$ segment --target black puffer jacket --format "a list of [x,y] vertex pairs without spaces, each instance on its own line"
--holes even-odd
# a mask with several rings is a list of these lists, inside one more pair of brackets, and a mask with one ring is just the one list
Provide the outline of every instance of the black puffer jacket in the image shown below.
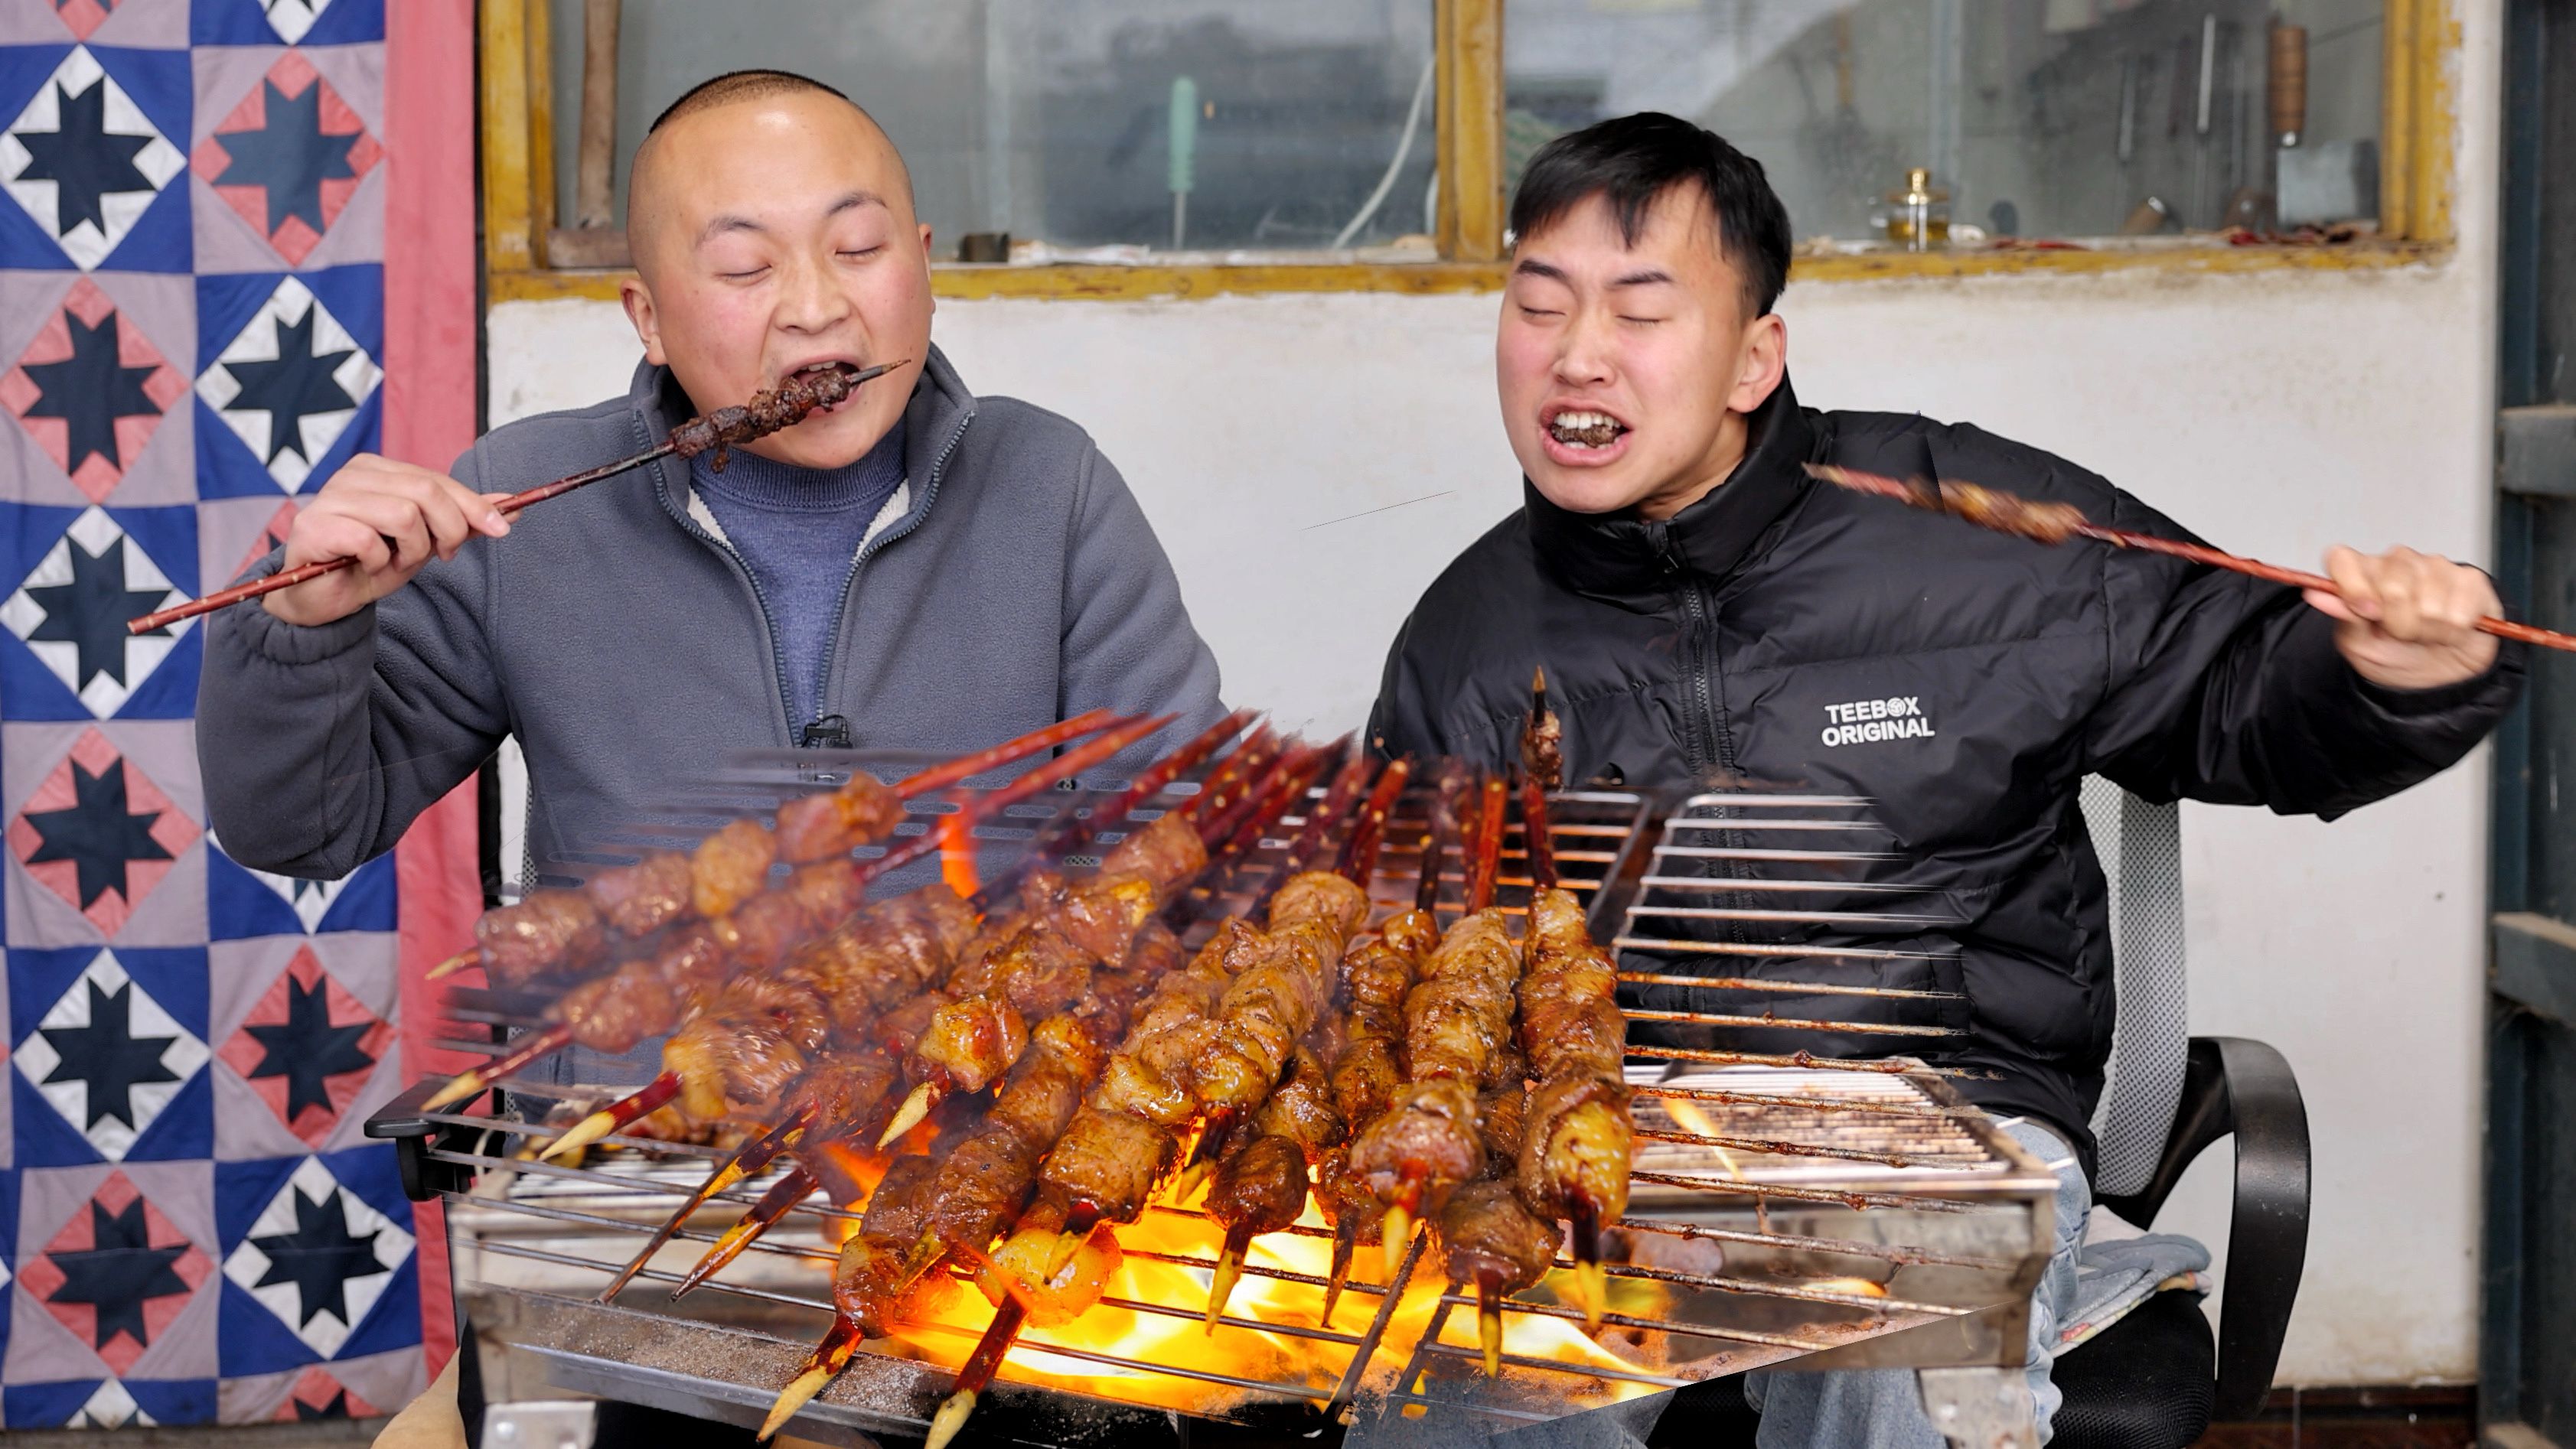
[[[1800,465],[1814,459],[1887,473],[1969,481],[2078,506],[2099,523],[2180,537],[2176,526],[2088,471],[1973,428],[1905,416],[1800,410],[1785,381],[1755,418],[1752,452],[1726,484],[1667,522],[1567,513],[1528,489],[1525,507],[1478,540],[1430,587],[1392,647],[1371,731],[1387,753],[1513,760],[1533,664],[1545,665],[1564,725],[1567,774],[1672,795],[1725,778],[1871,797],[1896,858],[1860,878],[1921,891],[1867,901],[1963,923],[1931,934],[1804,935],[1804,943],[1920,948],[1921,959],[1726,959],[1726,971],[1964,993],[1965,1000],[1913,1007],[1842,995],[1811,1000],[1671,987],[1649,1005],[1855,1019],[1856,1015],[1965,1028],[1947,1052],[1895,1038],[1895,1048],[1975,1070],[1966,1093],[1994,1110],[2037,1115],[2092,1155],[2087,1123],[2100,1093],[2114,1015],[2105,883],[2076,802],[2081,778],[2096,772],[2149,799],[2190,798],[2333,816],[2413,785],[2459,760],[2508,708],[2520,684],[2518,647],[2484,677],[2424,694],[2389,692],[2361,680],[2333,647],[2331,622],[2290,590],[2165,558],[2082,543],[2052,549],[1807,480]],[[1817,1043],[1767,1031],[1718,1044],[1767,1050]],[[1832,1041],[1843,1054],[1883,1055],[1890,1037]],[[1706,972],[1706,957],[1658,969]]]

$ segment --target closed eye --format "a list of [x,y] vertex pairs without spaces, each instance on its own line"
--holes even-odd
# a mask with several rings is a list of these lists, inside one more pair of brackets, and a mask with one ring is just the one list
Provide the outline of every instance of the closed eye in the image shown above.
[[859,259],[875,255],[882,251],[882,245],[855,249],[842,249],[836,255],[846,259]]
[[769,269],[766,265],[745,270],[719,273],[720,279],[737,282],[753,280],[767,272]]

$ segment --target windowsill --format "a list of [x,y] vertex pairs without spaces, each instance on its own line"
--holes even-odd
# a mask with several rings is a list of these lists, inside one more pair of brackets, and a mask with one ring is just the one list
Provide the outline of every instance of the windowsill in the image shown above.
[[[1122,301],[1301,292],[1378,292],[1421,295],[1499,290],[1505,277],[1503,263],[1401,259],[1411,254],[1372,249],[1349,252],[1139,252],[1134,259],[934,265],[934,294],[945,299],[1012,298]],[[2096,240],[2071,249],[1958,249],[1913,253],[1882,246],[1856,245],[1794,258],[1792,281],[1884,281],[2147,270],[2211,273],[2376,270],[2439,262],[2452,251],[2447,243],[2362,240],[2336,245],[2226,245],[2198,237]],[[489,273],[490,302],[572,299],[615,300],[625,269],[545,269]]]

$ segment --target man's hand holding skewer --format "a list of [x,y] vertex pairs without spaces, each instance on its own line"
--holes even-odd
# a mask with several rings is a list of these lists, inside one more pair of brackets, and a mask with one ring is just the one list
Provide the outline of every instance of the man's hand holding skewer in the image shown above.
[[2314,588],[2303,590],[2307,603],[2337,620],[2336,643],[2341,653],[2363,678],[2386,689],[2413,691],[2433,689],[2478,677],[2493,665],[2500,643],[2477,627],[2478,618],[2503,613],[2492,579],[2479,569],[2400,546],[2374,557],[2340,545],[2329,551],[2324,566],[2341,595]]
[[473,536],[502,537],[511,525],[495,506],[509,494],[479,494],[454,479],[426,469],[369,453],[352,457],[298,515],[286,539],[282,569],[345,557],[356,564],[265,595],[261,603],[274,616],[295,625],[316,626],[342,618],[403,587],[431,558],[450,559]]

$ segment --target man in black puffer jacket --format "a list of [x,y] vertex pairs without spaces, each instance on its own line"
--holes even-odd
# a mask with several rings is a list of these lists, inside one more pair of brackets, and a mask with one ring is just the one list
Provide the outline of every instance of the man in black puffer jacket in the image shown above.
[[[1895,857],[1866,877],[1958,926],[1806,938],[1808,944],[1899,947],[1904,956],[1728,962],[1727,970],[1944,992],[1952,1000],[1886,1018],[1960,1029],[1916,1054],[1975,1071],[1962,1088],[2065,1170],[2060,1261],[2034,1315],[2035,1341],[2071,1289],[2073,1247],[2114,1014],[2105,884],[2077,805],[2080,780],[2097,773],[2152,801],[2184,797],[2332,817],[2414,785],[2461,759],[2513,702],[2521,660],[2470,625],[2499,604],[2484,573],[2423,554],[2328,555],[2340,600],[2092,542],[2050,548],[1809,480],[1804,465],[1823,461],[1904,478],[1972,482],[2080,509],[2096,523],[2183,538],[2177,526],[2083,468],[1963,424],[1800,408],[1786,379],[1786,328],[1772,310],[1788,269],[1789,224],[1759,165],[1687,121],[1641,114],[1552,141],[1533,159],[1511,207],[1515,247],[1496,349],[1504,423],[1526,476],[1525,506],[1472,545],[1428,590],[1392,648],[1371,729],[1385,753],[1513,761],[1533,666],[1544,664],[1563,724],[1567,776],[1671,794],[1725,779],[1869,797]],[[1782,1375],[1762,1387],[1765,1444],[1940,1444],[1905,1383],[1883,1374]],[[1677,988],[1643,1005],[1714,1009],[1709,991]],[[1814,1012],[1770,994],[1781,1015],[1852,1017],[1850,996]],[[2055,1405],[2042,1356],[2030,1374],[2043,1421]],[[1878,1056],[1886,1038],[1841,1044]]]

